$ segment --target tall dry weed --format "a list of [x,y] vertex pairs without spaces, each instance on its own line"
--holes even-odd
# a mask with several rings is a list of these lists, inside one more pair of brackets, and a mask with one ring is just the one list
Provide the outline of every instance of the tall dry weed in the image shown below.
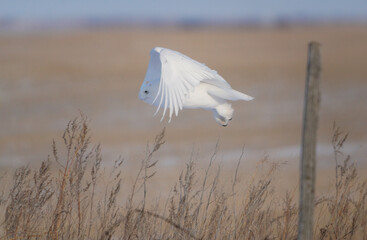
[[349,155],[345,156],[342,151],[343,146],[349,134],[344,132],[334,124],[333,129],[332,144],[334,152],[335,172],[334,193],[329,196],[325,196],[324,203],[322,204],[326,204],[326,210],[322,212],[326,219],[326,223],[320,228],[318,233],[321,239],[366,239],[367,223],[366,225],[367,213],[366,203],[367,191],[366,181],[362,181],[358,178],[358,174],[356,165],[353,161],[352,163]]

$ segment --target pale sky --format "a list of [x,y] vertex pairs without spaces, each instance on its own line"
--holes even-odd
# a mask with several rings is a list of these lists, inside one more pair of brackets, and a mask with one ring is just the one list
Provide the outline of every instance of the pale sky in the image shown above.
[[253,0],[249,1],[245,0],[187,0],[183,1],[165,0],[132,0],[128,1],[122,0],[0,0],[0,18],[30,19],[34,20],[61,19],[106,18],[117,18],[135,20],[159,20],[168,21],[187,20],[226,21],[246,19],[250,19],[262,21],[270,21],[282,18],[290,18],[294,19],[301,18],[327,20],[347,19],[352,20],[367,20],[367,0],[353,0],[349,1],[345,0],[282,0]]

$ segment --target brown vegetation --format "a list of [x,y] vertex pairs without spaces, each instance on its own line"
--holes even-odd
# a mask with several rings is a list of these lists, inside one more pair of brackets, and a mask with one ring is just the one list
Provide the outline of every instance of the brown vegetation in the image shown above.
[[[121,192],[123,159],[118,159],[110,170],[105,172],[101,171],[102,159],[100,146],[90,147],[90,136],[86,118],[82,115],[68,124],[63,136],[63,149],[53,144],[53,154],[36,169],[31,169],[28,165],[15,170],[10,189],[4,189],[0,196],[1,222],[0,239],[295,239],[297,232],[297,207],[294,198],[294,191],[289,191],[280,199],[275,196],[276,186],[272,183],[280,163],[270,163],[266,158],[259,164],[259,168],[248,182],[239,184],[239,167],[243,154],[239,158],[237,166],[233,173],[231,188],[225,189],[221,184],[221,166],[212,164],[218,152],[216,148],[206,169],[201,171],[195,167],[196,160],[194,152],[179,176],[171,194],[167,199],[147,203],[148,181],[155,176],[155,168],[158,161],[154,158],[154,154],[164,143],[165,130],[158,134],[153,145],[147,146],[146,157],[141,161],[141,165],[129,192]],[[366,182],[360,181],[355,164],[351,162],[349,157],[342,154],[341,149],[347,138],[340,128],[334,127],[334,134],[332,140],[335,156],[335,186],[332,194],[317,197],[314,230],[315,239],[367,239],[367,206],[365,205],[367,194]],[[59,174],[53,177],[51,168],[57,168]],[[4,181],[4,175],[0,180]]]

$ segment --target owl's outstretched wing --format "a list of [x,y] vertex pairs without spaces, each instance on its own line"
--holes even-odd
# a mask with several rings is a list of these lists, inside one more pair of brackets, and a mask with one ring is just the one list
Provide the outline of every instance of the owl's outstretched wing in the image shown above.
[[196,61],[178,52],[168,49],[156,47],[151,52],[151,61],[155,61],[159,60],[161,64],[153,64],[161,67],[160,72],[160,79],[158,91],[153,102],[159,101],[158,107],[156,113],[158,112],[161,107],[164,108],[161,120],[162,121],[168,108],[170,109],[169,118],[170,123],[174,111],[177,116],[179,110],[182,110],[183,103],[185,99],[189,94],[189,92],[195,88],[200,82],[204,82],[215,85],[221,88],[231,88],[230,86],[216,71],[212,70],[203,64]]

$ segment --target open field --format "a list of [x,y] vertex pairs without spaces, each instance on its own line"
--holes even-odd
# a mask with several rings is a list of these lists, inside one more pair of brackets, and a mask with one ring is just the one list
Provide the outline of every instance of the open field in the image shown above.
[[[292,191],[293,203],[297,202],[298,167],[307,47],[308,40],[316,40],[322,43],[323,71],[318,153],[317,193],[319,197],[334,194],[335,162],[331,139],[333,135],[333,121],[349,133],[348,140],[343,147],[343,152],[356,162],[359,174],[359,183],[366,179],[367,171],[367,26],[362,24],[355,25],[295,26],[276,28],[181,28],[108,28],[19,33],[0,33],[0,160],[1,174],[9,172],[2,180],[2,188],[7,189],[11,188],[10,178],[15,168],[29,164],[37,167],[53,152],[51,140],[55,139],[58,148],[63,145],[62,135],[67,123],[82,111],[88,118],[92,144],[101,143],[102,167],[108,176],[120,154],[124,160],[122,174],[123,180],[118,203],[125,205],[141,163],[145,159],[147,142],[152,143],[156,134],[166,127],[165,142],[155,154],[153,160],[159,160],[153,169],[158,173],[149,180],[148,198],[150,203],[164,206],[159,199],[167,199],[172,193],[174,184],[193,153],[199,177],[194,188],[198,190],[217,143],[218,147],[210,179],[214,180],[217,166],[221,166],[221,186],[216,190],[217,194],[223,193],[224,198],[215,198],[219,206],[233,208],[231,193],[222,189],[231,189],[237,162],[244,148],[244,155],[238,170],[239,184],[247,185],[244,190],[237,186],[244,193],[250,189],[249,185],[264,158],[283,163],[270,180],[278,201],[282,202],[287,191]],[[220,127],[209,112],[198,110],[183,110],[169,125],[167,121],[159,122],[159,117],[152,118],[155,108],[138,100],[137,95],[149,61],[149,50],[155,46],[162,46],[180,51],[218,71],[234,88],[255,97],[253,102],[234,102],[234,118],[226,128]],[[58,164],[52,161],[51,176],[60,178]],[[53,181],[54,194],[52,200],[54,205],[61,187]],[[141,192],[133,207],[141,209]],[[246,202],[248,195],[244,194],[236,202]],[[272,211],[283,213],[279,204],[274,204],[278,207]],[[321,215],[328,208],[323,204],[323,210],[318,210]],[[61,152],[60,158],[65,162],[65,155]],[[51,209],[56,206],[50,204],[46,206]],[[227,228],[233,229],[232,221]],[[55,216],[48,212],[49,219]],[[272,216],[281,216],[271,212]],[[163,215],[161,209],[156,211]]]
[[[294,170],[298,169],[298,161],[305,74],[306,49],[308,40],[316,40],[322,43],[323,65],[323,74],[319,140],[319,167],[327,170],[332,154],[330,142],[333,122],[350,132],[349,139],[344,151],[365,167],[367,153],[367,131],[366,126],[367,108],[367,31],[365,25],[333,25],[328,26],[310,26],[282,28],[237,28],[225,29],[203,28],[183,29],[163,28],[151,29],[117,28],[5,34],[0,34],[0,163],[2,167],[11,167],[42,161],[50,152],[49,145],[52,140],[61,134],[67,122],[79,114],[79,109],[89,117],[94,141],[102,144],[104,157],[112,161],[122,154],[133,165],[134,159],[143,157],[146,143],[165,126],[167,142],[160,152],[162,166],[174,168],[182,162],[182,157],[188,156],[194,146],[206,157],[219,138],[221,157],[226,163],[238,157],[244,145],[248,167],[268,155],[274,160],[288,161]],[[136,98],[149,61],[149,50],[155,46],[163,46],[181,51],[217,70],[234,88],[256,97],[253,102],[234,102],[235,116],[229,127],[222,128],[217,125],[210,112],[199,110],[184,110],[169,124],[159,121],[159,117],[153,118],[154,108]]]
[[[115,159],[118,155],[133,156],[144,149],[147,140],[152,138],[163,126],[167,126],[167,143],[163,151],[167,157],[173,159],[175,155],[189,153],[193,144],[207,152],[220,137],[223,152],[236,153],[245,145],[248,157],[259,159],[267,153],[273,158],[286,158],[293,161],[297,158],[300,138],[307,41],[316,40],[323,44],[323,62],[324,66],[319,138],[321,155],[331,154],[329,147],[333,120],[350,132],[350,153],[365,157],[367,133],[365,126],[367,115],[367,48],[366,44],[367,32],[365,25],[351,26],[293,27],[288,28],[176,29],[99,29],[0,35],[0,123],[0,159],[1,165],[13,166],[21,163],[38,161],[44,158],[51,140],[61,133],[66,123],[82,111],[89,117],[94,139],[104,145],[104,153]],[[199,110],[185,110],[168,125],[166,121],[160,123],[158,117],[152,118],[155,109],[137,99],[137,94],[145,74],[149,58],[149,50],[155,46],[163,46],[181,51],[215,69],[237,89],[255,97],[255,102],[234,102],[235,118],[227,128],[219,128],[213,119],[211,113]]]

